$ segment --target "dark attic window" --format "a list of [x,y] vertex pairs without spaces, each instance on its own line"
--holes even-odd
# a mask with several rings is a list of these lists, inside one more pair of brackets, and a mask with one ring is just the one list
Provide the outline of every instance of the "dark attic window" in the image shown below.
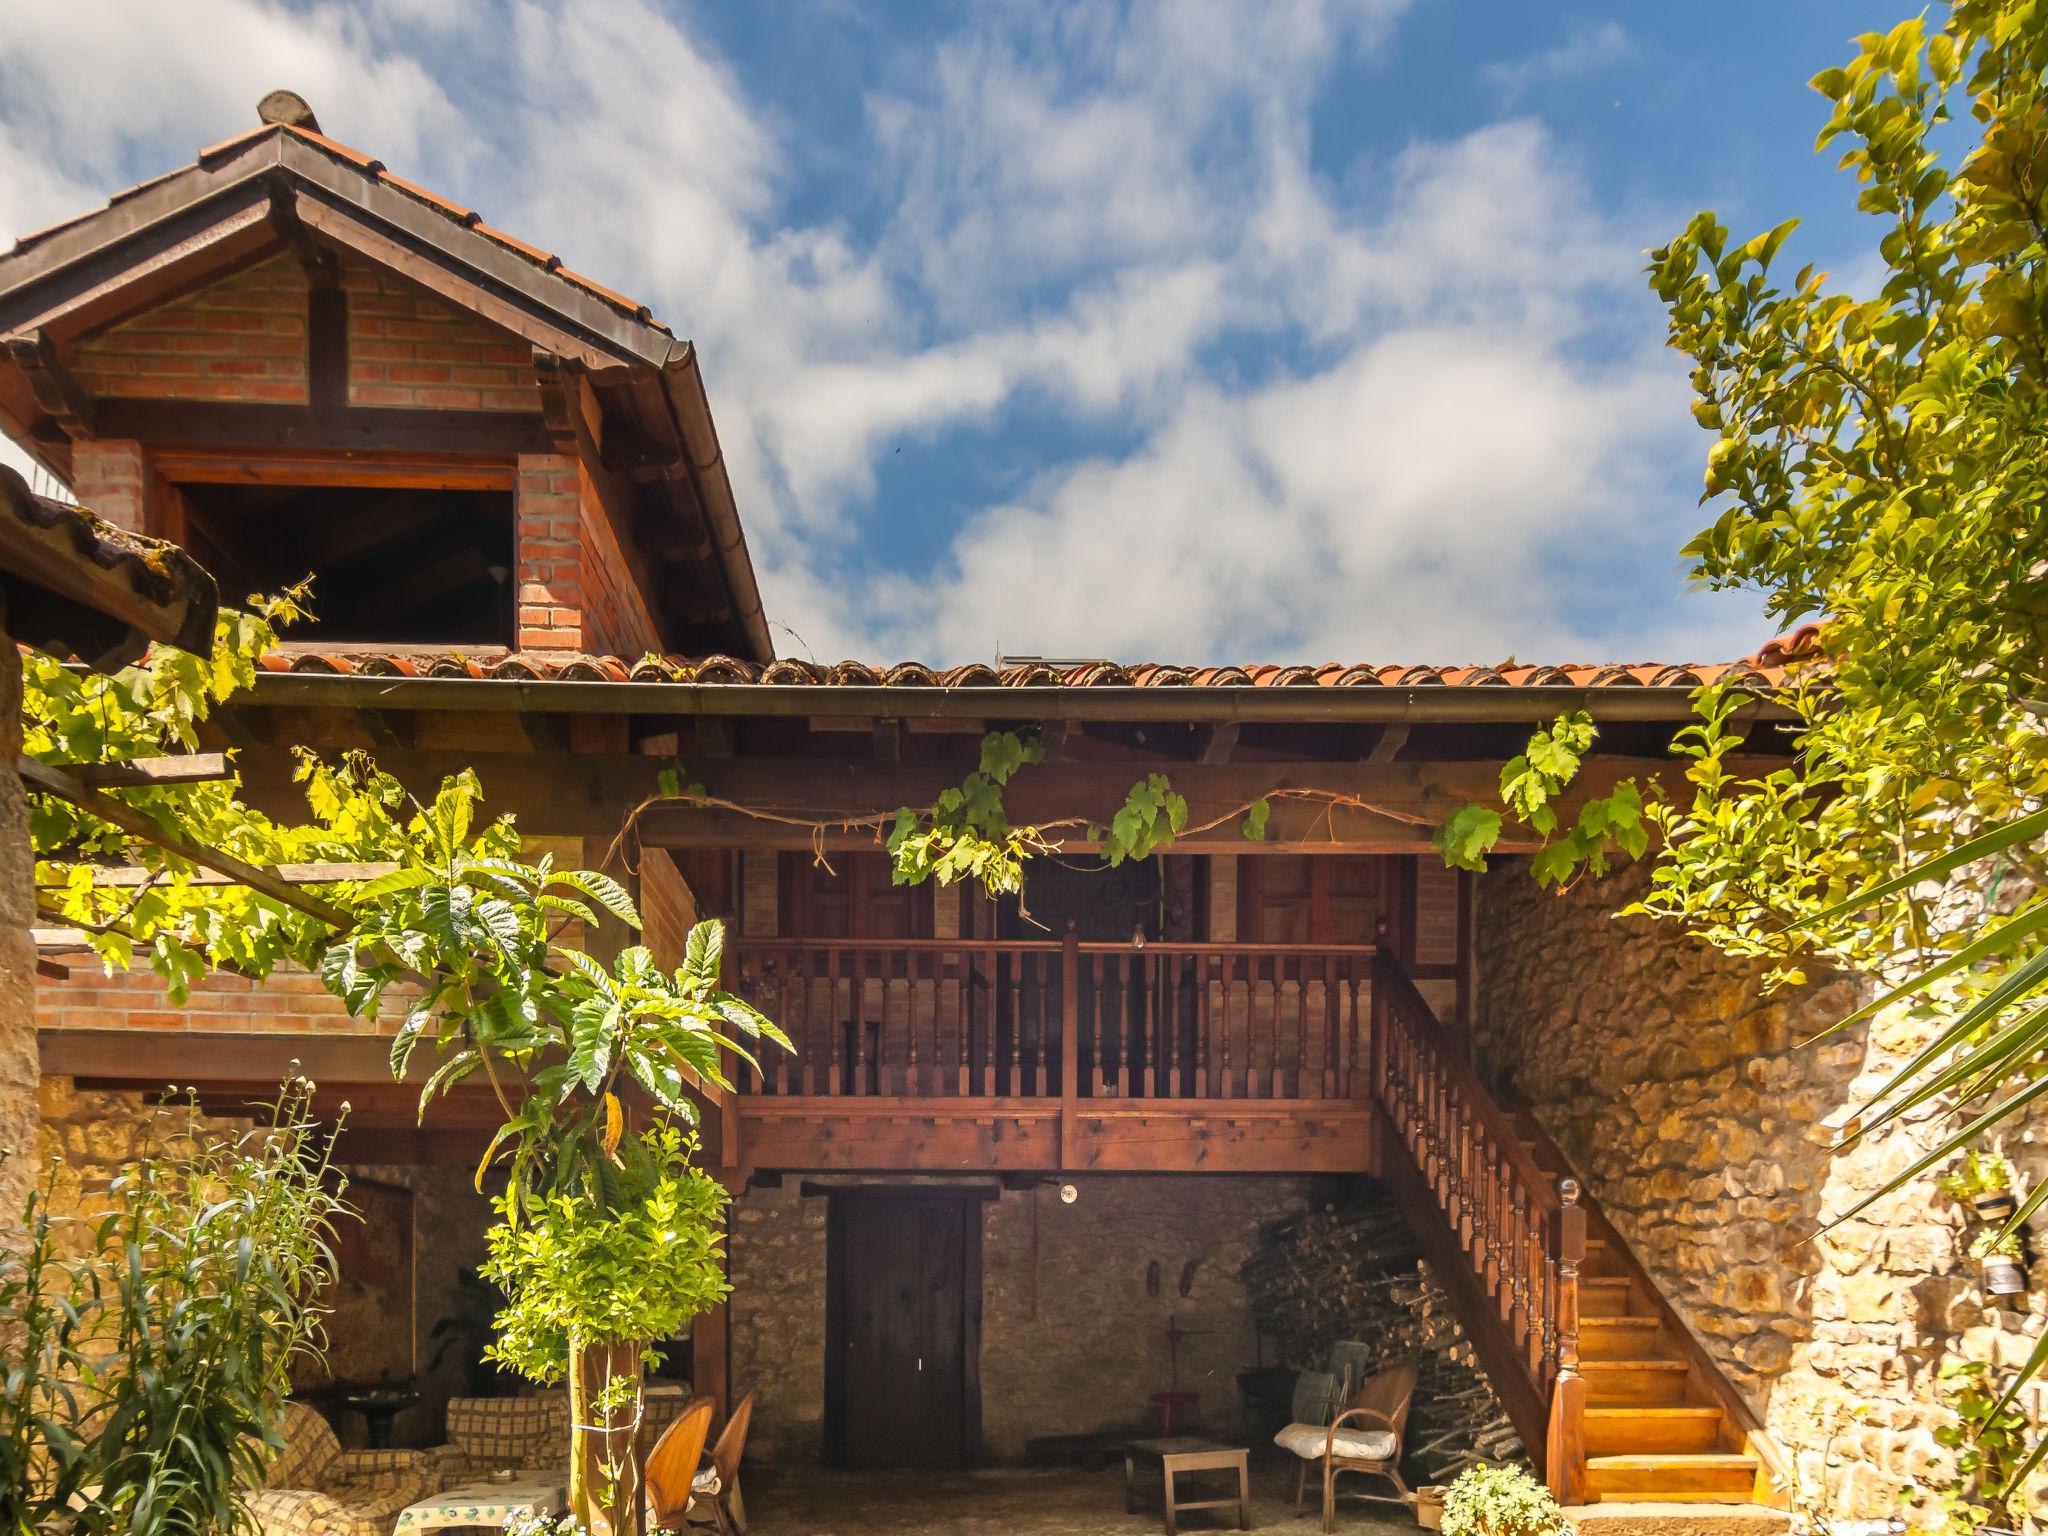
[[514,642],[514,518],[510,491],[183,484],[188,548],[219,580],[224,602],[254,592],[274,592],[311,575],[313,624],[293,634],[300,641],[506,647]]

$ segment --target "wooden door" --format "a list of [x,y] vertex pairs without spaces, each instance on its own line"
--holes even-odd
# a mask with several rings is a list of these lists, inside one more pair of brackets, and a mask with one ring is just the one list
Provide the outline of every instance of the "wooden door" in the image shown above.
[[1408,913],[1412,908],[1412,859],[1369,855],[1250,855],[1238,860],[1239,940],[1250,944],[1374,944],[1382,919],[1386,925],[1385,941],[1402,959],[1410,959]]
[[963,1467],[974,1453],[979,1421],[978,1344],[980,1297],[980,1203],[940,1193],[868,1194],[833,1194],[828,1218],[827,1449],[832,1459],[846,1468]]

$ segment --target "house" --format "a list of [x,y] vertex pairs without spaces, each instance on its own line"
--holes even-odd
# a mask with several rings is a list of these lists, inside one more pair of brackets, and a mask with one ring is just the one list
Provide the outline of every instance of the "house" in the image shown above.
[[[1696,685],[1784,660],[1685,665],[826,665],[775,657],[695,352],[640,305],[322,133],[302,101],[273,97],[260,126],[0,256],[0,425],[108,522],[181,541],[239,592],[315,575],[320,624],[273,654],[257,687],[214,722],[257,803],[292,808],[291,748],[363,749],[415,786],[467,765],[533,841],[633,880],[657,951],[672,954],[698,914],[729,921],[728,973],[797,1044],[703,1106],[703,1157],[732,1191],[729,1307],[700,1321],[685,1352],[698,1391],[757,1390],[757,1444],[855,1467],[1015,1458],[1128,1424],[1234,1421],[1240,1371],[1304,1363],[1344,1337],[1441,1356],[1569,1498],[1784,1502],[1795,1462],[1878,1507],[1932,1447],[1934,1362],[1949,1347],[2003,1358],[2024,1319],[1992,1310],[1962,1268],[1955,1216],[1909,1195],[1810,1242],[1819,1224],[1881,1181],[1886,1143],[1835,1153],[1829,1126],[1890,1049],[1860,1037],[1796,1048],[1843,1008],[1844,986],[1766,998],[1755,976],[1653,927],[1610,920],[1628,880],[1541,893],[1511,859],[1481,878],[1451,874],[1429,849],[1430,831],[1561,709],[1587,709],[1602,735],[1575,794],[1664,770]],[[330,1106],[349,1100],[346,1161],[409,1197],[421,1252],[400,1355],[424,1369],[429,1326],[453,1312],[485,1218],[468,1178],[498,1111],[481,1091],[416,1124],[416,1084],[390,1084],[377,1026],[347,1019],[311,978],[211,978],[173,1011],[146,974],[104,978],[77,964],[39,1000],[44,1141],[85,1169],[117,1155],[146,1095],[175,1080],[227,1113],[302,1061]],[[1007,791],[1014,823],[1107,822],[1135,781],[1160,772],[1189,803],[1189,829],[1159,856],[1103,870],[1081,855],[1033,864],[1023,901],[894,882],[875,825],[961,781],[998,730],[1042,747]],[[1854,1464],[1821,1465],[1834,1416],[1862,1404]],[[1753,763],[1788,750],[1767,711],[1751,711]],[[679,761],[702,795],[663,796],[662,771]]]

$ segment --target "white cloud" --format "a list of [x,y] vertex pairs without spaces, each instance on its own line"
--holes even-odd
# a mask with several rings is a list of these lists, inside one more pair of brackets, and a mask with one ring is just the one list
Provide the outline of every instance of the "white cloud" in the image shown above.
[[1610,20],[1598,24],[1576,23],[1561,43],[1523,58],[1491,63],[1483,67],[1483,75],[1511,101],[1519,99],[1525,92],[1544,82],[1581,77],[1632,57],[1635,49],[1622,26]]
[[[654,307],[699,346],[770,609],[822,655],[985,657],[996,648],[1210,657],[1310,654],[1436,659],[1641,652],[1663,635],[1724,648],[1725,606],[1615,611],[1630,562],[1666,591],[1690,509],[1673,505],[1664,466],[1697,454],[1635,274],[1644,232],[1601,208],[1537,123],[1504,121],[1352,169],[1341,193],[1312,164],[1310,110],[1337,69],[1384,56],[1405,0],[1279,0],[1250,10],[1221,0],[985,6],[871,88],[859,165],[867,198],[894,211],[878,228],[789,221],[804,103],[765,104],[685,23],[639,0],[438,0],[430,7],[190,0],[174,12],[100,4],[0,9],[0,214],[17,229],[59,217],[246,124],[262,91],[287,84],[311,99],[328,129]],[[1137,443],[1128,454],[1043,463],[1003,505],[968,510],[949,548],[908,548],[888,538],[894,508],[872,506],[879,464],[900,446],[1003,432],[1020,406]],[[1540,67],[1560,71],[1617,46],[1594,35]]]

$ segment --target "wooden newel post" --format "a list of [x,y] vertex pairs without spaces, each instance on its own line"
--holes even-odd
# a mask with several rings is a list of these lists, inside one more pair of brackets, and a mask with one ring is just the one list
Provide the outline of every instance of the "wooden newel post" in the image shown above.
[[1060,1167],[1072,1167],[1079,1083],[1078,1062],[1078,1026],[1080,979],[1079,943],[1075,922],[1069,921],[1062,945],[1060,1096]]
[[1560,1504],[1575,1505],[1586,1502],[1585,1383],[1579,1372],[1579,1269],[1585,1250],[1586,1212],[1579,1203],[1580,1189],[1575,1179],[1562,1178],[1558,1185],[1560,1203],[1552,1218],[1551,1259],[1555,1276],[1554,1324],[1555,1328],[1553,1381],[1545,1453],[1546,1483]]

